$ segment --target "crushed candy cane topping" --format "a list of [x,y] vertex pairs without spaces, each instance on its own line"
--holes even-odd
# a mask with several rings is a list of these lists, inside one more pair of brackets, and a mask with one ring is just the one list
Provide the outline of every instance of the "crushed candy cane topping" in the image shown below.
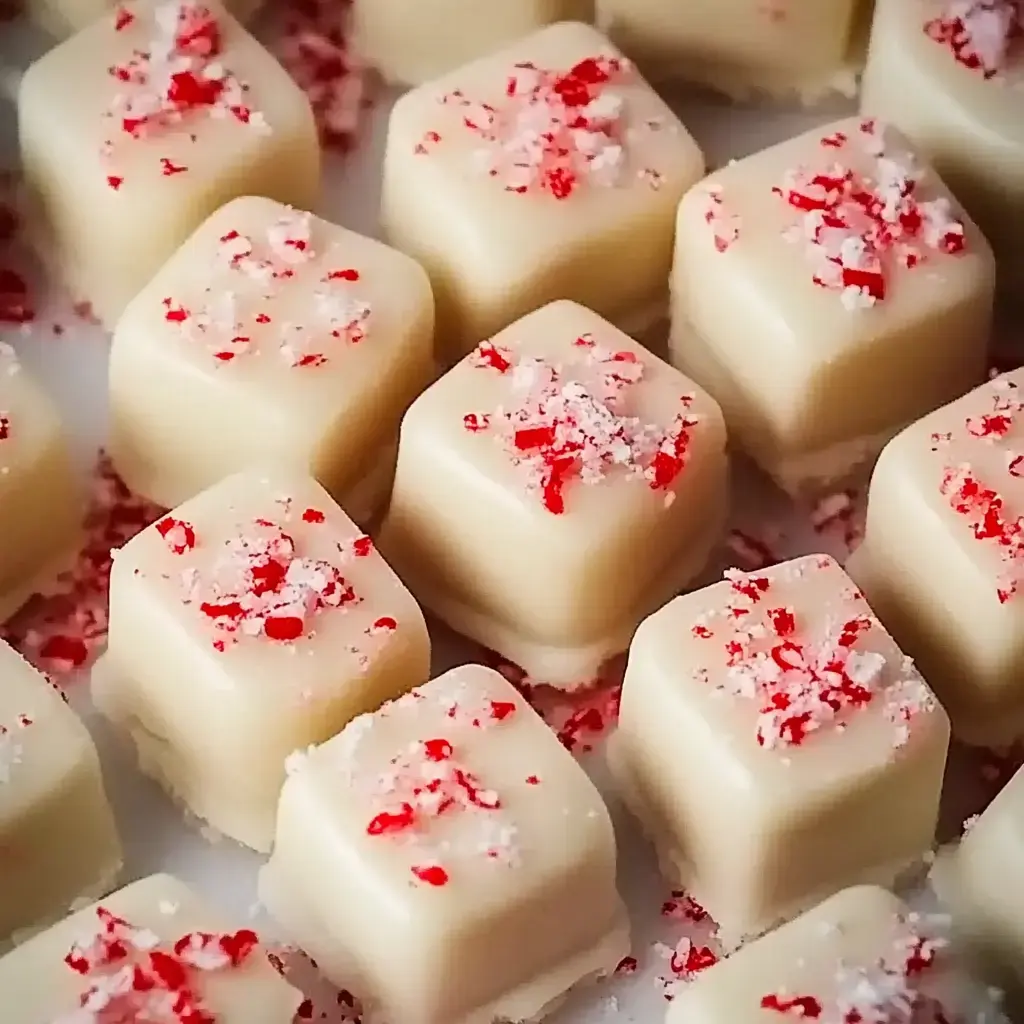
[[[919,196],[923,177],[908,153],[897,158],[886,153],[885,127],[873,119],[861,122],[852,138],[841,132],[821,138],[822,150],[841,157],[824,169],[802,167],[789,172],[782,183],[771,191],[796,215],[793,224],[784,231],[784,239],[803,248],[816,285],[838,293],[845,308],[851,311],[869,308],[885,299],[892,287],[895,268],[913,269],[926,262],[930,254],[959,254],[965,250],[965,228],[945,196],[923,201]],[[858,161],[865,153],[873,159],[872,172],[862,173],[840,158],[856,146]]]
[[[529,63],[517,64],[508,76],[502,100],[495,104],[476,101],[459,89],[440,96],[441,103],[459,110],[461,129],[469,132],[482,143],[474,155],[480,169],[512,194],[543,193],[564,201],[585,186],[615,187],[636,179],[657,190],[664,177],[655,167],[633,167],[630,155],[638,133],[666,131],[668,126],[657,118],[632,126],[623,87],[638,81],[631,63],[620,57],[597,55],[582,60],[567,71],[546,70]],[[444,134],[431,129],[416,146],[416,153],[428,157],[444,140]]]
[[[359,294],[361,273],[342,259],[333,260],[333,248],[321,257],[312,246],[313,217],[307,213],[289,210],[256,238],[233,229],[220,237],[211,283],[198,305],[170,296],[163,297],[163,319],[179,328],[187,340],[204,346],[219,365],[274,347],[287,366],[306,369],[325,365],[338,353],[365,340],[370,329],[371,307]],[[293,288],[305,288],[315,285],[299,305],[306,313],[299,322],[281,317],[276,303]]]
[[[1024,517],[1013,512],[999,486],[996,472],[982,471],[968,463],[945,463],[939,490],[952,510],[963,518],[974,539],[997,555],[1001,567],[997,578],[996,591],[999,602],[1006,603],[1019,591],[1024,578]],[[941,452],[954,441],[964,441],[994,447],[1004,456],[1005,473],[1010,478],[1024,477],[1024,446],[1015,449],[1014,442],[1021,439],[1014,432],[1023,424],[1024,398],[1015,382],[999,377],[984,388],[990,395],[983,412],[965,418],[959,431],[931,434],[930,443],[933,451]]]
[[84,979],[79,1009],[57,1016],[50,1024],[217,1024],[219,1017],[206,1006],[203,997],[204,975],[225,972],[242,967],[258,949],[259,937],[249,929],[223,934],[192,932],[181,936],[178,940],[165,942],[152,931],[136,927],[100,905],[96,910],[97,925],[94,934],[74,945],[63,961],[69,969]]
[[756,727],[756,743],[768,749],[801,746],[812,734],[827,727],[844,730],[851,716],[870,705],[880,706],[895,729],[893,747],[904,746],[909,736],[909,723],[917,714],[933,709],[935,700],[908,658],[892,666],[883,654],[870,649],[872,639],[883,631],[861,594],[851,587],[841,594],[844,614],[826,622],[820,639],[809,638],[803,614],[796,608],[778,603],[780,583],[804,583],[810,573],[832,572],[836,564],[824,555],[789,562],[763,573],[747,574],[734,569],[726,572],[730,595],[724,606],[701,616],[691,627],[691,635],[700,642],[721,645],[725,672],[697,669],[696,676],[699,682],[711,683],[734,697],[758,702],[760,710]]
[[29,715],[22,714],[17,717],[15,724],[11,727],[0,724],[0,785],[10,781],[14,769],[21,761],[23,749],[18,740],[18,733],[34,724],[33,720]]
[[[223,46],[223,26],[215,13],[197,0],[162,0],[150,14],[128,6],[119,6],[113,16],[113,32],[137,36],[145,21],[152,34],[142,46],[134,44],[125,60],[108,68],[118,90],[104,116],[113,130],[102,146],[108,186],[116,192],[125,184],[125,171],[117,157],[124,146],[143,140],[174,140],[176,154],[197,141],[195,131],[197,119],[233,120],[263,132],[268,130],[264,115],[250,106],[247,87],[221,61]],[[167,178],[189,171],[189,167],[155,148],[153,170]]]
[[672,489],[689,461],[694,430],[702,420],[690,411],[694,395],[679,395],[679,412],[668,428],[649,424],[628,412],[632,388],[644,378],[644,363],[633,350],[610,351],[598,345],[591,335],[580,336],[571,345],[572,358],[561,364],[536,357],[519,356],[488,341],[481,344],[470,356],[470,365],[483,372],[497,373],[507,378],[509,387],[508,403],[492,412],[471,412],[462,417],[466,431],[492,435],[524,475],[527,487],[553,515],[566,512],[566,490],[574,481],[593,485],[605,479],[615,470],[644,479],[652,490],[666,492],[666,501],[673,499]]
[[994,79],[1024,53],[1024,4],[1019,0],[943,0],[942,14],[927,21],[923,29],[931,39],[947,48],[958,63],[988,79]]

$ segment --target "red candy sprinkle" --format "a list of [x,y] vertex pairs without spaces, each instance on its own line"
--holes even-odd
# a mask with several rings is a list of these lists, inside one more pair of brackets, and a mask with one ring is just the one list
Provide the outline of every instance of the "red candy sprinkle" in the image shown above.
[[438,887],[446,885],[449,881],[449,875],[445,869],[436,865],[430,866],[413,866],[411,870],[414,876],[419,880],[431,886]]
[[325,522],[325,514],[319,510],[311,508],[306,508],[302,514],[302,520],[307,523],[314,524],[321,524]]
[[817,1019],[821,1017],[823,1010],[821,1003],[812,996],[801,996],[790,998],[770,994],[763,997],[760,1004],[763,1009],[770,1010],[783,1014],[809,1019]]
[[1024,31],[1024,9],[1018,0],[947,0],[943,14],[927,22],[924,27],[926,34],[936,42],[948,48],[957,62],[987,79],[993,78],[1008,67],[1014,45],[1019,42]]
[[168,517],[156,523],[156,530],[164,538],[172,552],[179,555],[194,549],[196,545],[196,537],[194,529],[190,523]]

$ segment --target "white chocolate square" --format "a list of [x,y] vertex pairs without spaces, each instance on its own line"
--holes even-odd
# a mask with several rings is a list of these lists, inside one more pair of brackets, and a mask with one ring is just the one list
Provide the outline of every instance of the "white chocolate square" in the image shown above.
[[354,520],[364,525],[380,512],[390,494],[400,419],[410,403],[433,380],[433,301],[427,275],[414,261],[380,243],[264,198],[246,197],[229,202],[201,225],[127,308],[115,332],[110,361],[111,451],[118,471],[131,489],[169,508],[234,472],[272,462],[307,466]]
[[973,1024],[1009,1024],[990,999],[970,985],[948,943],[948,921],[943,916],[914,913],[898,898],[880,887],[858,886],[841,891],[796,920],[763,937],[699,975],[672,1003],[665,1024],[788,1024],[793,1021],[816,1020],[823,1024],[950,1024],[953,1020]]
[[1012,299],[1024,284],[1024,247],[1019,226],[1024,219],[1024,26],[1019,3],[1007,0],[878,0],[862,93],[862,110],[886,118],[899,127],[934,165],[985,232],[997,255],[1000,279]]
[[820,128],[725,167],[691,190],[680,204],[673,281],[672,360],[720,401],[733,439],[788,492],[812,491],[836,486],[869,461],[899,428],[983,379],[994,286],[994,261],[987,243],[931,169],[919,166],[909,144],[897,131],[877,122],[849,119]]
[[610,818],[596,787],[544,723],[502,676],[479,665],[459,667],[351,724],[340,735],[292,762],[282,795],[274,853],[260,876],[260,899],[328,977],[340,984],[353,985],[384,1018],[406,1024],[490,1024],[495,1020],[533,1021],[552,1009],[569,988],[597,974],[612,971],[629,947],[625,911],[615,887],[616,848]]
[[[392,111],[385,159],[381,216],[389,242],[420,261],[431,276],[438,305],[438,348],[451,364],[475,345],[544,303],[565,297],[583,303],[632,333],[664,316],[673,231],[672,212],[681,196],[703,173],[703,157],[695,142],[668,107],[600,33],[586,25],[568,22],[556,24],[403,96]],[[549,146],[540,141],[546,133],[555,140]]]
[[598,20],[610,37],[657,79],[684,79],[713,87],[731,97],[743,98],[754,92],[783,96],[797,92],[809,101],[835,89],[852,96],[856,85],[854,73],[858,55],[858,0],[686,0],[597,0]]
[[312,112],[305,96],[275,59],[220,7],[193,0],[157,0],[114,11],[48,52],[28,68],[20,87],[18,109],[21,158],[40,247],[76,298],[87,300],[109,329],[126,305],[201,222],[222,204],[242,194],[263,195],[305,210],[313,207],[319,186],[319,147]]
[[631,646],[622,697],[619,731],[612,739],[612,766],[628,803],[657,847],[664,870],[708,910],[729,942],[760,932],[847,885],[868,881],[888,884],[929,850],[933,839],[949,736],[947,716],[841,568],[828,556],[812,554],[749,576],[733,569],[724,581],[671,602],[640,625]]
[[[8,645],[0,642],[0,945],[17,933],[35,928],[62,917],[76,900],[101,896],[111,887],[121,866],[121,850],[113,816],[106,797],[97,753],[87,729],[63,699],[62,695]],[[10,995],[0,966],[0,1004],[7,1008]]]
[[592,21],[594,0],[495,0],[482,4],[475,0],[420,0],[411,6],[406,0],[374,0],[352,6],[352,43],[354,51],[366,60],[390,82],[405,85],[418,85],[510,44],[551,23],[568,20]]
[[1000,746],[1024,735],[1024,695],[1019,684],[1024,667],[1024,434],[1024,371],[1018,370],[995,379],[910,426],[884,449],[871,480],[864,543],[850,561],[851,571],[902,646],[915,658],[951,716],[957,736],[969,743]]
[[728,478],[723,421],[716,403],[690,381],[591,311],[564,300],[532,313],[479,347],[414,402],[402,424],[394,493],[380,533],[381,548],[422,603],[455,630],[503,654],[538,679],[569,689],[592,680],[604,661],[626,649],[637,623],[702,570],[724,525]]
[[82,510],[82,503],[59,413],[51,400],[19,363],[11,347],[3,344],[0,348],[0,538],[0,619],[12,615],[41,585],[52,582],[53,575],[64,568],[78,542]]
[[3,994],[4,1024],[99,1024],[108,1020],[148,1022],[188,1020],[214,1020],[219,1024],[289,1024],[303,997],[278,975],[251,929],[238,929],[204,904],[188,887],[168,875],[154,875],[126,886],[98,904],[85,908],[0,959],[0,990]]
[[118,550],[111,578],[109,648],[93,679],[93,697],[100,709],[129,734],[137,749],[141,766],[192,812],[224,834],[261,851],[269,848],[285,760],[292,751],[330,738],[356,717],[428,679],[430,645],[420,608],[365,536],[313,479],[288,470],[254,471],[227,479],[176,509]]

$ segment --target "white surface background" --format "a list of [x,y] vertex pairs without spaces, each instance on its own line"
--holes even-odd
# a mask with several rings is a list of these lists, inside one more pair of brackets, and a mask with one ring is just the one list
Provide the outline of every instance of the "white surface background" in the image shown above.
[[[255,911],[255,874],[261,858],[230,843],[207,844],[194,826],[187,826],[160,790],[136,773],[132,759],[89,709],[85,682],[69,688],[73,704],[85,714],[101,748],[109,793],[115,806],[126,847],[125,882],[157,870],[169,870],[205,893],[210,899],[244,918]],[[622,866],[622,888],[635,925],[634,953],[641,967],[633,977],[612,979],[573,999],[567,1008],[551,1019],[552,1024],[591,1024],[607,1020],[659,1022],[665,1009],[663,978],[671,976],[664,950],[653,946],[657,941],[673,945],[686,934],[701,940],[701,929],[664,917],[659,911],[671,888],[659,878],[649,850],[609,796],[617,820]],[[62,408],[84,465],[89,465],[105,434],[107,337],[73,316],[65,298],[50,288],[35,323],[24,330],[0,328],[0,339],[14,343],[25,363],[41,377]],[[716,166],[850,111],[849,103],[810,113],[732,107],[703,97],[682,95],[675,107],[705,150],[710,166]],[[317,214],[372,235],[376,229],[380,163],[388,105],[380,101],[371,116],[356,152],[344,158],[327,157],[327,187]],[[801,517],[789,511],[762,486],[745,481],[738,484],[746,498],[752,485],[765,493],[752,507],[748,499],[741,504],[754,531],[763,536],[766,522],[784,525],[789,536],[779,549],[790,555],[824,546]],[[18,25],[0,25],[0,68],[24,66],[43,42]],[[0,101],[0,166],[12,166],[16,155],[14,122],[10,106]],[[599,752],[582,759],[607,794]],[[53,331],[55,321],[67,327],[59,338]],[[342,1019],[333,1013],[323,1019]]]

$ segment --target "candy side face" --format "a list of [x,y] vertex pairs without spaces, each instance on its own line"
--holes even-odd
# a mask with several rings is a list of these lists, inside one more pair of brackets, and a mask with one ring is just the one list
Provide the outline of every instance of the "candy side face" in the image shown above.
[[381,215],[388,240],[423,264],[430,275],[438,302],[438,342],[442,355],[452,363],[478,343],[544,303],[565,297],[581,302],[629,330],[664,315],[666,278],[671,260],[672,212],[680,196],[702,173],[703,159],[694,141],[667,106],[600,33],[582,24],[561,22],[404,96],[392,111],[385,160]]
[[691,190],[680,204],[673,281],[672,359],[720,400],[735,438],[788,492],[834,487],[871,460],[896,430],[982,379],[994,288],[994,262],[989,246],[934,173],[920,163],[903,136],[878,122],[850,119],[819,129],[730,165]]
[[336,734],[347,722],[428,678],[430,643],[419,607],[365,537],[312,479],[284,470],[234,476],[181,506],[121,549],[111,577],[110,648],[93,681],[94,698],[103,712],[128,731],[138,750],[141,767],[214,828],[257,849],[267,849],[272,835],[274,810],[288,754]]
[[7,1024],[96,1024],[107,1019],[142,1021],[216,1020],[220,1024],[279,1024],[291,1020],[301,1001],[301,994],[286,983],[271,966],[255,932],[247,928],[238,929],[207,908],[185,885],[168,875],[155,875],[131,884],[99,903],[76,913],[0,959],[0,984],[4,993]]
[[373,520],[389,495],[400,417],[432,377],[433,304],[427,275],[409,258],[377,242],[267,199],[246,197],[225,205],[203,224],[129,306],[117,327],[111,355],[112,454],[120,474],[132,489],[170,508],[233,472],[273,462],[305,464],[356,521]]
[[946,714],[838,565],[826,556],[807,556],[757,574],[730,573],[726,581],[672,602],[640,625],[630,650],[618,734],[613,739],[612,764],[628,802],[657,846],[664,869],[700,902],[720,925],[728,942],[758,933],[844,886],[861,881],[891,882],[929,849],[933,838],[949,733]]
[[1024,275],[1024,254],[1017,227],[1024,215],[1024,124],[1019,113],[1024,102],[1024,43],[1020,7],[1014,0],[973,0],[964,4],[950,0],[885,0],[877,5],[862,94],[862,110],[889,119],[908,135],[940,172],[982,228],[997,253],[1002,289],[1010,300],[1019,294]]
[[82,896],[99,896],[111,886],[121,863],[120,845],[103,786],[97,754],[87,730],[57,691],[6,644],[0,644],[0,846],[3,850],[4,868],[0,876],[0,945],[13,934],[61,916]]
[[537,678],[567,687],[592,679],[603,661],[624,649],[638,620],[701,571],[721,529],[726,499],[725,433],[717,405],[687,379],[597,316],[572,303],[561,301],[530,315],[478,348],[416,401],[403,422],[395,490],[381,533],[381,547],[426,606],[459,631],[502,652]]
[[1024,734],[1024,710],[1018,682],[1024,658],[1022,640],[1020,508],[1024,507],[1024,483],[1018,454],[1022,449],[1024,373],[1016,371],[995,379],[909,427],[885,449],[874,472],[870,489],[865,543],[851,561],[851,571],[907,651],[917,660],[951,715],[957,735],[968,742],[998,745]]
[[295,761],[282,795],[274,853],[260,879],[260,896],[273,914],[336,982],[357,978],[372,1003],[391,1019],[426,1024],[535,1019],[578,981],[613,969],[628,949],[624,910],[615,890],[615,845],[610,820],[596,788],[543,723],[502,676],[479,666],[464,665],[350,725],[341,735]]
[[192,0],[165,0],[110,13],[47,53],[27,70],[19,94],[19,130],[22,164],[36,219],[39,246],[77,298],[86,299],[109,328],[129,301],[208,214],[239,194],[257,194],[308,209],[315,201],[319,180],[319,149],[309,103],[277,62],[220,7],[208,7]]

